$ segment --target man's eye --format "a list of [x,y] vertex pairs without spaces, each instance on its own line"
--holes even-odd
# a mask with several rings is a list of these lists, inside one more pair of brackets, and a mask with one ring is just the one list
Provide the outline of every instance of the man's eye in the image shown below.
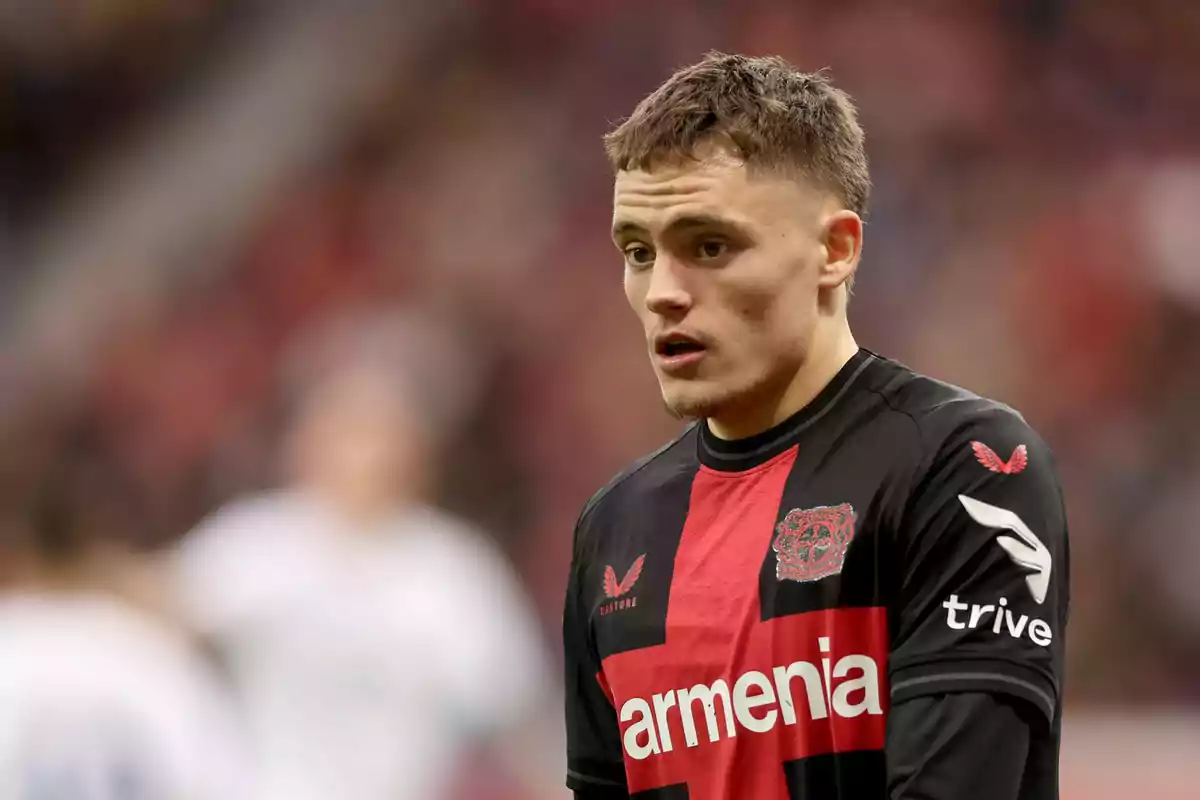
[[707,240],[700,243],[697,249],[697,255],[702,260],[716,260],[721,258],[728,254],[728,243],[718,240]]
[[633,267],[644,267],[653,264],[654,258],[653,252],[647,247],[643,245],[632,245],[624,249],[624,254],[627,264]]

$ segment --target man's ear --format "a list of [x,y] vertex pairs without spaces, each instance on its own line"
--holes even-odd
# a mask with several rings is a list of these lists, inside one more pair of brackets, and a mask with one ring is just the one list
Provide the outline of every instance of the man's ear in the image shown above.
[[859,262],[861,255],[864,225],[862,220],[855,212],[845,209],[840,209],[829,214],[824,220],[820,234],[825,256],[824,262],[820,266],[819,287],[832,289],[851,281]]

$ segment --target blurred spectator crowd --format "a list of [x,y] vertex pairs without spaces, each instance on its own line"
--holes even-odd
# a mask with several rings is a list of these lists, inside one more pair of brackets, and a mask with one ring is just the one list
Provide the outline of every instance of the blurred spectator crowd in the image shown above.
[[[1074,580],[1067,707],[1200,704],[1200,365],[1200,80],[1200,5],[1183,0],[896,3],[888,0],[574,3],[557,0],[459,0],[437,15],[400,1],[348,2],[318,24],[331,52],[361,51],[346,72],[351,99],[304,118],[329,133],[264,186],[227,198],[239,211],[179,221],[180,240],[132,267],[154,277],[135,293],[101,292],[109,270],[129,274],[102,249],[61,269],[76,295],[37,293],[78,195],[114,196],[154,120],[178,113],[215,84],[238,81],[234,54],[263,48],[302,4],[225,0],[32,4],[0,0],[0,319],[0,509],[4,520],[24,519],[47,482],[76,510],[89,538],[155,559],[233,498],[279,486],[295,400],[295,366],[311,353],[314,331],[414,311],[455,333],[442,365],[460,376],[430,409],[455,409],[438,444],[437,503],[486,530],[515,567],[553,644],[575,517],[586,498],[626,462],[654,448],[680,425],[662,411],[636,323],[623,305],[620,261],[607,238],[610,178],[598,137],[671,70],[712,49],[782,55],[804,69],[826,68],[856,98],[867,133],[875,191],[851,318],[862,345],[1017,407],[1058,455],[1071,518]],[[300,132],[285,125],[270,138],[224,144],[261,149],[264,160]],[[94,328],[75,328],[77,310],[101,302],[110,307]],[[223,119],[188,122],[200,142],[222,136]],[[193,185],[159,187],[185,198]]]

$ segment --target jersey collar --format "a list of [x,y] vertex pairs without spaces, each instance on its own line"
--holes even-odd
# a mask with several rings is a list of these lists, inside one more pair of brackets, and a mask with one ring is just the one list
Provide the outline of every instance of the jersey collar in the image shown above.
[[698,450],[701,463],[711,469],[734,472],[754,468],[772,459],[795,444],[799,436],[831,412],[856,384],[859,377],[877,357],[870,351],[860,348],[811,402],[787,419],[772,428],[751,437],[735,440],[722,439],[713,434],[704,420],[699,422]]

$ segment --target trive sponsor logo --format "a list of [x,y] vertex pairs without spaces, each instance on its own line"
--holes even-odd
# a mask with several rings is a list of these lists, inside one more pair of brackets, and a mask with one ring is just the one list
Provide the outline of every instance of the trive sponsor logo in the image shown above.
[[[958,630],[988,627],[995,634],[1005,633],[1014,639],[1021,639],[1025,634],[1034,643],[1040,646],[1050,646],[1052,639],[1052,631],[1048,623],[1041,619],[1029,617],[1023,614],[1014,618],[1012,610],[1007,608],[1008,602],[1007,598],[1001,597],[997,605],[987,604],[970,604],[961,602],[955,593],[941,605],[947,609],[946,625],[952,629]],[[964,612],[963,618],[959,616],[959,612]]]
[[[770,673],[750,670],[735,678],[732,688],[725,679],[654,694],[648,698],[634,697],[621,704],[620,723],[630,723],[623,733],[624,750],[634,761],[669,752],[681,745],[673,733],[682,732],[682,747],[693,748],[702,742],[696,719],[699,710],[708,743],[737,736],[739,726],[753,733],[766,733],[781,723],[786,726],[796,725],[799,719],[820,720],[834,715],[850,719],[865,714],[882,716],[880,670],[877,660],[863,654],[850,654],[834,662],[830,657],[820,658],[820,665],[803,660],[771,668]],[[830,653],[829,637],[820,637],[818,643],[821,653]],[[801,697],[801,711],[797,710],[793,690],[795,686]]]

